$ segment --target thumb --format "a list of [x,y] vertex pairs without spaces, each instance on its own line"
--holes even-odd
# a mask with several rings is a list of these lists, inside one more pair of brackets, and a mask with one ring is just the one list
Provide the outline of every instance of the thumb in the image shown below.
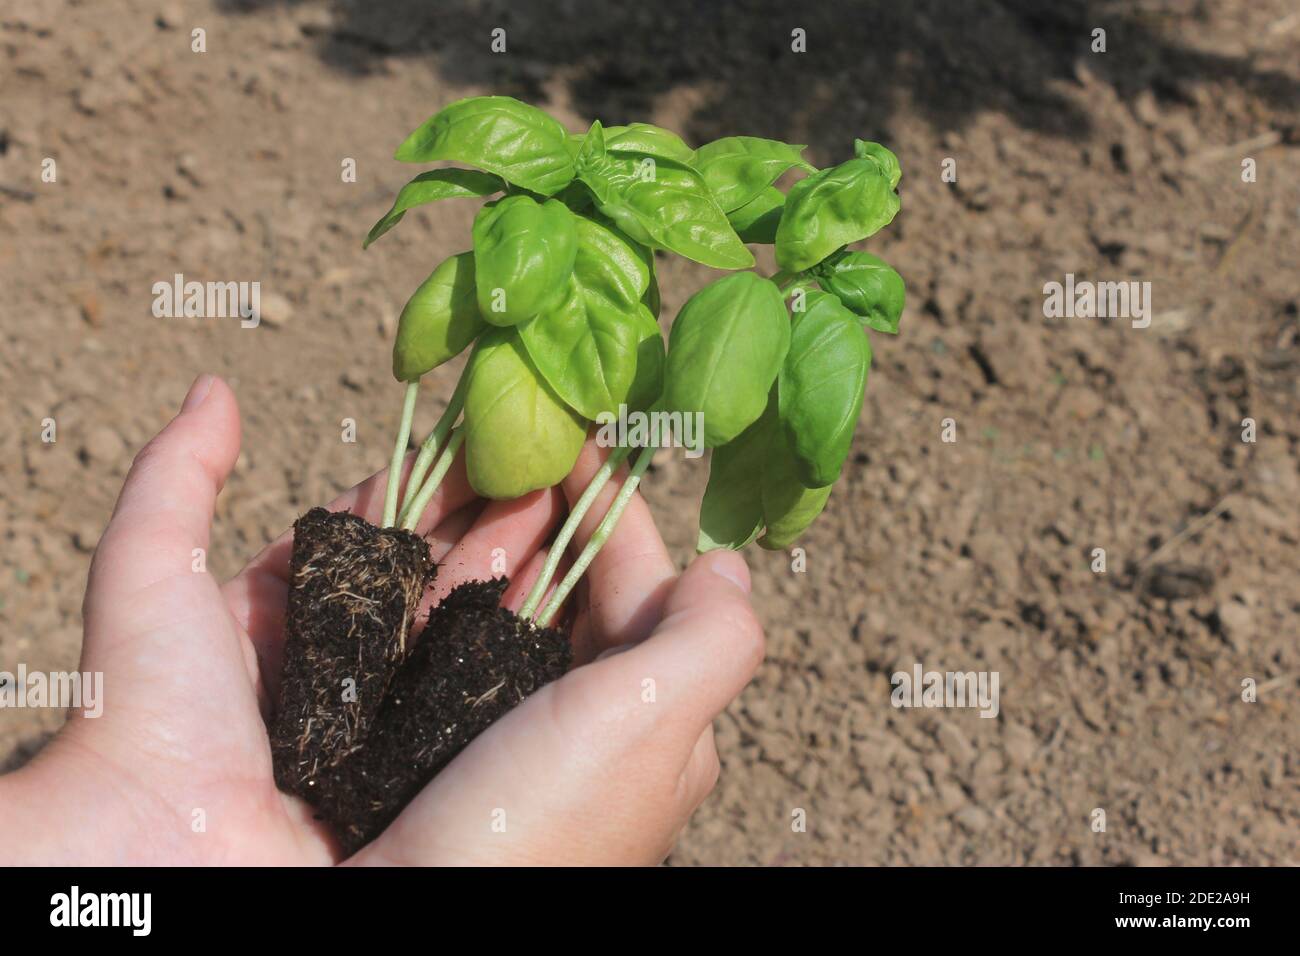
[[764,633],[749,601],[750,579],[746,563],[739,554],[728,551],[714,551],[698,556],[679,578],[663,606],[664,617],[651,635],[642,643],[596,662],[591,667],[606,670],[605,686],[639,688],[647,678],[654,681],[660,718],[672,733],[680,732],[683,744],[690,746],[752,678],[764,656]]
[[102,619],[117,609],[129,610],[137,627],[146,604],[141,593],[172,578],[207,589],[215,584],[204,571],[216,498],[237,459],[240,445],[239,411],[232,391],[221,379],[205,374],[195,380],[178,415],[137,454],[92,563],[85,607],[88,639]]

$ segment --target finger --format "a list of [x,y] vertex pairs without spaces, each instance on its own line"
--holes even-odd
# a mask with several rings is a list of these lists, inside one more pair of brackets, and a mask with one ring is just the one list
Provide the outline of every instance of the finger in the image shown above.
[[[511,578],[511,582],[503,597],[502,606],[517,612],[524,602],[538,579],[548,557],[548,550],[544,548],[536,553],[521,572]],[[557,584],[572,566],[572,560],[565,554],[561,558],[555,574],[539,607],[544,607],[547,601],[553,593]],[[562,610],[556,617],[557,622],[563,618]]]
[[468,581],[485,580],[502,576],[511,577],[523,570],[538,552],[553,529],[561,512],[559,493],[553,487],[532,492],[520,498],[507,501],[492,501],[487,505],[469,530],[447,554],[440,566],[426,604],[441,601],[457,586]]
[[744,560],[734,552],[716,551],[697,557],[679,579],[664,604],[664,618],[648,639],[626,652],[608,656],[582,669],[596,672],[589,678],[600,686],[615,688],[635,707],[636,694],[648,686],[654,689],[655,711],[668,733],[680,732],[684,742],[692,744],[752,678],[764,655],[764,635],[749,599],[749,575]]
[[685,767],[680,778],[679,787],[684,813],[689,816],[699,807],[715,787],[720,774],[720,763],[716,748],[713,728],[711,722],[700,735],[691,751]]
[[[663,601],[677,573],[645,502],[639,494],[633,494],[617,525],[586,573],[589,589],[588,614],[597,649],[644,639],[659,620]],[[561,485],[570,504],[577,501],[611,450],[598,447],[594,441],[587,441],[571,473]],[[604,487],[579,525],[571,548],[575,554],[586,544],[605,516],[627,473],[626,467],[621,467]]]
[[[204,374],[193,383],[180,413],[136,455],[92,562],[85,600],[86,660],[95,660],[99,642],[166,626],[187,608],[195,615],[222,608],[217,584],[205,567],[216,498],[233,467],[240,448],[239,412],[232,392],[222,380]],[[149,595],[165,593],[168,600],[144,600]]]

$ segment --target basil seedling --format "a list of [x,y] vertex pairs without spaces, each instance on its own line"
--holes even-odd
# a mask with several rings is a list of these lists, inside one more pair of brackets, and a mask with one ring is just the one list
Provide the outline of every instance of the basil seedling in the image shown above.
[[[446,260],[416,292],[403,312],[394,352],[394,374],[409,385],[393,463],[402,463],[420,376],[477,343],[446,411],[421,447],[398,509],[399,481],[392,480],[386,510],[412,529],[463,442],[470,484],[483,496],[506,499],[558,482],[572,466],[590,423],[625,409],[702,416],[703,444],[714,449],[708,485],[701,507],[699,548],[789,547],[822,511],[849,454],[871,361],[870,330],[896,334],[905,298],[902,277],[875,254],[845,248],[882,230],[900,210],[898,157],[880,144],[854,139],[852,158],[820,171],[803,158],[804,146],[740,134],[693,147],[672,131],[643,122],[571,133],[541,110],[508,97],[490,96],[453,102],[411,133],[395,156],[405,162],[452,161],[476,168],[429,170],[407,184],[367,238],[367,245],[394,227],[410,209],[449,197],[485,198],[473,228],[473,251]],[[523,610],[523,616],[547,624],[609,534],[649,463],[653,447],[642,450],[601,525],[545,607],[540,604],[577,524],[631,449],[618,447],[576,503]],[[781,271],[770,279],[748,270],[719,278],[690,295],[673,322],[667,348],[658,323],[660,300],[654,254],[675,254],[718,269],[747,270],[755,263],[746,243],[772,244]],[[791,172],[801,176],[787,191],[776,184]]]
[[[420,172],[365,237],[365,246],[394,229],[412,209],[454,197],[485,200],[472,225],[472,248],[441,263],[415,291],[399,317],[392,372],[405,387],[380,530],[351,515],[311,514],[296,526],[288,660],[274,737],[277,780],[335,824],[349,853],[387,825],[402,804],[479,732],[536,688],[563,674],[571,659],[568,637],[548,626],[611,534],[665,437],[657,426],[645,434],[615,497],[569,570],[552,586],[577,528],[633,448],[615,447],[573,504],[518,615],[500,607],[505,581],[462,583],[435,610],[413,652],[407,637],[433,570],[426,544],[413,531],[463,446],[467,479],[481,497],[512,500],[569,475],[593,422],[629,409],[696,425],[711,449],[710,477],[700,506],[698,548],[790,547],[824,509],[843,470],[862,407],[874,331],[896,333],[905,295],[901,277],[870,253],[845,249],[888,225],[900,208],[896,156],[880,144],[856,140],[851,159],[819,171],[803,158],[804,146],[751,136],[729,136],[694,148],[675,133],[643,122],[573,133],[538,108],[505,96],[471,97],[445,106],[400,145],[395,158],[414,163],[449,161],[471,167]],[[771,243],[780,272],[742,271],[711,281],[684,302],[664,342],[655,256],[677,255],[720,270],[751,270],[755,258],[746,243]],[[422,376],[470,348],[468,362],[439,420],[403,469]],[[334,705],[341,667],[363,666],[366,694],[341,712]],[[315,602],[322,626],[304,627],[303,609]],[[800,177],[787,191],[776,184],[791,173]]]

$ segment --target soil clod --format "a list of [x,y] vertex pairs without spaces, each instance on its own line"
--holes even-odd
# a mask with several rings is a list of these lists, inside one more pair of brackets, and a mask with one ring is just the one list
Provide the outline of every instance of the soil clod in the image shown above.
[[366,737],[397,668],[408,653],[411,626],[421,598],[436,571],[425,541],[411,532],[376,527],[358,516],[314,508],[295,522],[281,692],[270,734],[276,783],[282,789],[316,803],[321,775],[356,751]]
[[344,851],[350,854],[380,833],[421,788],[476,737],[532,693],[566,673],[572,656],[567,636],[551,628],[539,629],[499,605],[507,579],[463,583],[432,611],[421,641],[397,672],[363,749],[322,780],[319,809],[341,835]]

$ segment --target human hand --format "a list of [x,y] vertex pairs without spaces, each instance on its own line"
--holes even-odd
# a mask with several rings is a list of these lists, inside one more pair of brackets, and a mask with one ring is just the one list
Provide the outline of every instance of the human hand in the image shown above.
[[[233,394],[224,382],[205,375],[193,384],[182,411],[136,458],[92,563],[84,608],[85,632],[81,670],[104,673],[104,714],[94,720],[75,713],[49,746],[21,771],[0,778],[0,832],[12,863],[156,864],[326,864],[340,861],[336,842],[303,801],[275,789],[265,722],[277,691],[292,539],[286,532],[222,588],[208,571],[194,571],[195,549],[207,550],[215,501],[238,456],[241,425]],[[717,777],[711,721],[747,683],[762,657],[763,637],[748,601],[749,579],[743,559],[731,552],[702,555],[678,578],[643,501],[635,496],[578,591],[572,634],[576,667],[491,726],[439,774],[379,838],[351,858],[356,863],[465,864],[631,864],[660,862]],[[503,503],[476,499],[459,459],[430,503],[418,530],[428,536],[439,571],[425,607],[464,581],[492,577],[494,560],[504,554],[511,582],[504,603],[517,610],[542,568],[548,536],[599,466],[603,454],[589,443],[564,486]],[[381,471],[329,505],[378,520],[386,475]],[[615,493],[617,479],[607,486],[574,538],[582,547]]]

